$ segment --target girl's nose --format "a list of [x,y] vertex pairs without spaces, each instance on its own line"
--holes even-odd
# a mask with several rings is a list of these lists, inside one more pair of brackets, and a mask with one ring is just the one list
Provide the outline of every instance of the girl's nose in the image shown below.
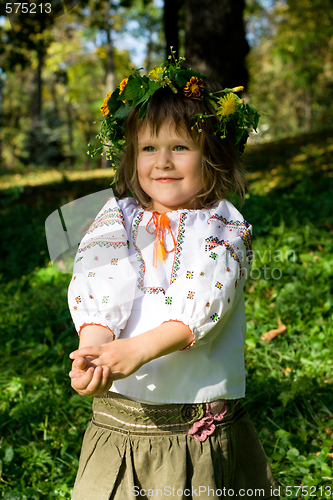
[[170,152],[165,150],[159,150],[156,159],[156,167],[161,169],[170,168],[173,166]]

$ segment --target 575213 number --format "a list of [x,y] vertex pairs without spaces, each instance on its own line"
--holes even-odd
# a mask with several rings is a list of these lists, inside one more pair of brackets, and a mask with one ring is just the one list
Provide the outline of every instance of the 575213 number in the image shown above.
[[6,14],[17,14],[21,12],[22,14],[51,13],[52,9],[51,3],[44,3],[39,3],[6,3]]
[[309,486],[311,487],[305,486],[286,486],[285,493],[287,497],[294,497],[299,498],[300,495],[305,496],[315,497],[320,495],[321,498],[331,498],[332,500],[333,494],[333,488],[330,486]]

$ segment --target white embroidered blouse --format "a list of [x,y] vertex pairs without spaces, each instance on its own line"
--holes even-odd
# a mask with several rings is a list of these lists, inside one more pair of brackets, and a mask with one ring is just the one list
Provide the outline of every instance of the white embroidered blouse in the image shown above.
[[116,338],[132,337],[156,327],[169,320],[181,321],[193,331],[194,343],[188,348],[153,360],[128,377],[114,382],[111,390],[127,397],[152,404],[209,402],[220,398],[235,399],[245,396],[244,342],[246,329],[243,290],[251,259],[251,227],[231,203],[223,200],[210,209],[189,210],[181,209],[167,213],[169,225],[162,238],[166,252],[164,261],[156,259],[156,223],[151,212],[143,210],[133,198],[118,199],[112,196],[103,207],[81,242],[75,260],[73,276],[69,288],[69,308],[78,333],[84,324],[98,324],[111,328]]

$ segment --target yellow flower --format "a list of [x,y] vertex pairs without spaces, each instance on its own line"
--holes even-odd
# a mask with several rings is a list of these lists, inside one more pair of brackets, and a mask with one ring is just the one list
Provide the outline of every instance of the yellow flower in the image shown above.
[[109,92],[105,98],[103,102],[103,104],[101,108],[100,108],[103,115],[104,116],[108,115],[109,114],[109,110],[107,104],[108,101],[111,96],[111,92]]
[[120,95],[123,91],[128,81],[128,78],[126,78],[122,80],[119,86],[120,91],[119,94]]
[[148,76],[149,76],[150,79],[156,81],[156,83],[159,79],[159,76],[164,73],[162,72],[164,71],[162,67],[158,67],[156,68],[152,68],[154,69],[150,71]]
[[237,97],[232,93],[230,93],[225,96],[221,98],[218,99],[218,101],[219,107],[218,107],[216,112],[218,116],[223,117],[229,116],[237,111]]
[[244,87],[242,86],[237,86],[239,87],[235,87],[231,90],[234,92],[240,92],[244,90]]
[[198,79],[197,77],[191,77],[190,81],[188,82],[184,88],[184,92],[187,97],[192,97],[190,96],[196,97],[200,97],[204,90],[204,81],[202,78]]

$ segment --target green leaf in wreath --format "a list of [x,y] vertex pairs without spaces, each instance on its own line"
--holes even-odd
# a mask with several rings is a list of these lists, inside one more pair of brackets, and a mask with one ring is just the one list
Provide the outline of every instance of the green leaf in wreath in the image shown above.
[[141,105],[139,115],[138,117],[139,119],[145,116],[148,106],[149,102],[149,101],[150,100],[147,100]]
[[148,94],[151,96],[158,90],[161,88],[162,88],[162,86],[160,82],[156,82],[151,80],[149,80],[149,84]]
[[146,94],[135,104],[138,105],[143,104],[150,99],[150,96],[147,94]]
[[[141,99],[146,92],[147,90],[148,85],[146,84],[142,78],[135,78],[128,81],[121,95],[118,99],[120,98],[125,101],[137,101]],[[135,106],[136,104],[133,103]]]
[[123,105],[114,113],[114,117],[118,119],[122,119],[127,118],[131,110],[131,107],[124,105]]
[[117,88],[112,94],[107,103],[107,104],[109,111],[110,114],[114,114],[117,111],[121,104],[118,100],[119,92],[119,88]]

